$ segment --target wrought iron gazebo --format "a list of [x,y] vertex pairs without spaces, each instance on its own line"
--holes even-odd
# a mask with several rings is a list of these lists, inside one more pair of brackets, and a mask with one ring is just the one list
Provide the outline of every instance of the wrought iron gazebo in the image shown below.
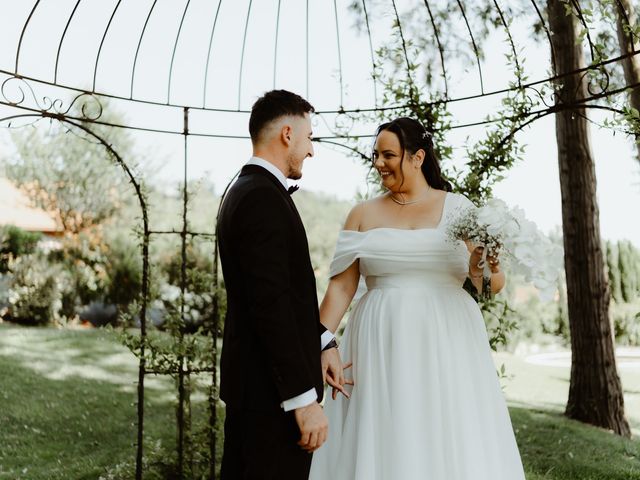
[[[155,235],[178,236],[182,245],[181,308],[183,316],[188,239],[197,236],[211,242],[215,282],[211,292],[217,295],[218,270],[214,228],[207,232],[191,231],[187,219],[189,193],[187,177],[190,139],[198,137],[217,139],[247,139],[246,124],[252,99],[269,88],[296,88],[302,94],[324,93],[317,111],[319,134],[313,139],[364,156],[351,140],[371,136],[357,131],[361,115],[392,114],[439,105],[466,105],[481,99],[499,99],[517,92],[526,92],[528,105],[508,137],[539,119],[565,108],[605,109],[624,114],[620,108],[599,101],[640,85],[625,85],[612,88],[608,79],[623,60],[636,54],[635,50],[613,58],[599,58],[584,15],[580,14],[591,56],[588,67],[562,75],[580,74],[588,78],[589,97],[558,102],[551,84],[559,78],[538,67],[530,81],[524,81],[521,50],[513,33],[514,18],[505,0],[494,0],[482,3],[504,37],[515,73],[497,88],[488,88],[479,35],[469,13],[479,3],[457,0],[425,1],[366,0],[244,1],[203,0],[161,1],[32,0],[5,5],[0,30],[5,31],[0,64],[0,123],[7,128],[49,118],[102,145],[131,182],[138,200],[141,214],[143,280],[140,295],[140,332],[137,419],[136,479],[143,478],[145,376],[152,374],[169,374],[178,379],[178,470],[184,472],[184,442],[185,376],[197,373],[210,374],[213,387],[210,398],[211,454],[210,479],[216,476],[217,369],[186,370],[183,358],[174,371],[156,371],[148,365],[145,353],[150,278],[149,243]],[[174,230],[158,230],[150,222],[143,180],[95,126],[183,137],[182,227]],[[453,18],[461,25],[458,34],[471,62],[474,93],[457,94],[451,80],[451,65],[458,61],[443,39],[444,18]],[[434,93],[426,95],[423,90],[421,55],[407,16],[421,14],[434,65]],[[392,69],[408,80],[409,100],[397,105],[383,95]],[[554,68],[556,60],[541,1],[521,2],[539,25]],[[452,123],[448,128],[459,129],[493,124],[501,119],[488,117],[484,110],[475,117]],[[109,122],[102,115],[105,100],[133,116],[124,123]],[[220,323],[216,307],[206,330],[213,340],[212,365],[216,364]],[[392,43],[399,55],[392,62],[379,48]],[[572,0],[572,5],[581,13],[579,2]]]

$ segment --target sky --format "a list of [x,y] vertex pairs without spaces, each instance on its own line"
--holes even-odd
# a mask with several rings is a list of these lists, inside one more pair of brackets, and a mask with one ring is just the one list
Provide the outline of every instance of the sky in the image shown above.
[[[117,0],[83,0],[70,24],[60,51],[57,77],[54,73],[59,40],[76,0],[42,0],[23,38],[19,61],[19,72],[41,79],[91,89],[95,72],[97,91],[161,102],[247,111],[260,94],[274,87],[293,90],[309,98],[318,110],[335,110],[342,104],[345,108],[372,107],[377,101],[370,76],[371,58],[367,37],[358,32],[345,0],[337,1],[337,23],[333,0],[309,0],[308,57],[305,1],[282,0],[278,27],[276,31],[278,0],[253,1],[246,39],[243,43],[249,0],[224,1],[218,10],[219,0],[191,0],[172,62],[172,51],[186,1],[159,0],[139,49],[134,85],[131,91],[131,71],[142,26],[153,0],[123,1],[113,20],[97,67],[95,61],[105,27]],[[523,161],[515,165],[494,189],[494,194],[511,205],[518,205],[546,233],[561,225],[561,208],[554,119],[549,115],[518,136],[519,141],[527,146]],[[623,135],[591,127],[591,144],[596,164],[602,237],[613,240],[628,239],[640,246],[640,222],[633,212],[640,203],[640,162],[634,158],[634,146]],[[353,202],[357,193],[366,191],[366,168],[343,149],[315,143],[316,155],[305,163],[301,188]],[[249,140],[193,137],[188,139],[188,179],[207,179],[219,192],[252,154]],[[133,132],[137,153],[148,162],[157,182],[174,183],[182,178],[184,143],[181,135]],[[0,0],[3,14],[0,18],[0,70],[14,71],[18,39],[33,2],[12,2]],[[182,131],[183,109],[113,100],[109,104],[132,125]],[[248,113],[210,112],[194,109],[189,116],[191,132],[246,136]],[[530,79],[545,78],[549,63],[547,45],[531,39],[528,26],[516,20],[512,30]],[[486,47],[487,56],[482,65],[485,92],[505,87],[510,77],[504,57],[507,47],[502,37],[493,36]],[[476,122],[497,109],[499,96],[478,100],[451,105],[454,123]],[[453,97],[479,94],[477,69],[449,63],[449,86]],[[454,146],[453,165],[464,167],[467,148],[484,134],[482,126],[449,131],[446,140]],[[391,39],[391,17],[388,13],[371,19],[372,45],[376,48]],[[30,105],[46,96],[68,99],[68,92],[32,83],[36,99],[27,94]],[[333,114],[314,117],[314,133],[326,136],[336,118]],[[351,133],[371,134],[376,125],[354,124]],[[0,132],[0,151],[9,149],[6,132]],[[5,93],[19,95],[16,84],[7,84]],[[464,28],[460,18],[453,18],[449,28]],[[2,118],[16,112],[6,107],[0,107]],[[401,12],[413,2],[397,1]],[[603,114],[589,114],[593,121],[605,120]],[[213,22],[217,24],[209,52]],[[167,73],[173,71],[170,89]]]

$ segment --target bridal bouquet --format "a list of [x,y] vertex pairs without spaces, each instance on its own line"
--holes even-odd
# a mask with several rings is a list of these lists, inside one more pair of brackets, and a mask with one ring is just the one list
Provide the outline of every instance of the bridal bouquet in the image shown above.
[[525,218],[523,210],[519,207],[509,208],[505,202],[494,198],[479,208],[471,207],[458,211],[448,226],[447,233],[449,241],[470,240],[475,244],[484,246],[483,255],[478,267],[484,269],[485,275],[489,275],[486,257],[500,254],[501,258],[508,260],[512,273],[522,273],[526,281],[532,283],[540,292],[541,298],[546,301],[551,300],[556,292],[558,273],[558,266],[562,258],[562,250],[556,246],[537,228],[536,224]]

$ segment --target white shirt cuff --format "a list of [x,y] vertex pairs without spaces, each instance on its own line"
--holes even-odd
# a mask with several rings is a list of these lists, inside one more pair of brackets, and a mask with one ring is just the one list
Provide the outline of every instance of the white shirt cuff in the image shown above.
[[280,404],[286,413],[287,412],[299,408],[307,406],[311,404],[317,400],[317,395],[316,390],[313,388],[306,392],[293,398],[286,400]]
[[326,330],[321,336],[321,350],[323,350],[330,341],[334,339],[334,335],[330,330]]

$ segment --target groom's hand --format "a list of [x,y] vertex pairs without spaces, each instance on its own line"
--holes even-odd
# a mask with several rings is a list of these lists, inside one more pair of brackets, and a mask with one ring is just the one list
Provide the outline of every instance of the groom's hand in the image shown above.
[[328,430],[328,420],[323,411],[322,407],[316,402],[305,407],[299,408],[294,410],[295,418],[301,433],[301,438],[297,444],[310,453],[318,449],[326,441]]
[[345,390],[344,385],[348,384],[353,385],[353,380],[347,380],[344,375],[344,370],[351,367],[352,363],[342,364],[341,358],[337,348],[330,348],[322,352],[321,357],[321,361],[323,377],[323,381],[327,383],[332,387],[332,399],[336,399],[337,392],[341,392],[346,398],[350,398],[349,393]]

